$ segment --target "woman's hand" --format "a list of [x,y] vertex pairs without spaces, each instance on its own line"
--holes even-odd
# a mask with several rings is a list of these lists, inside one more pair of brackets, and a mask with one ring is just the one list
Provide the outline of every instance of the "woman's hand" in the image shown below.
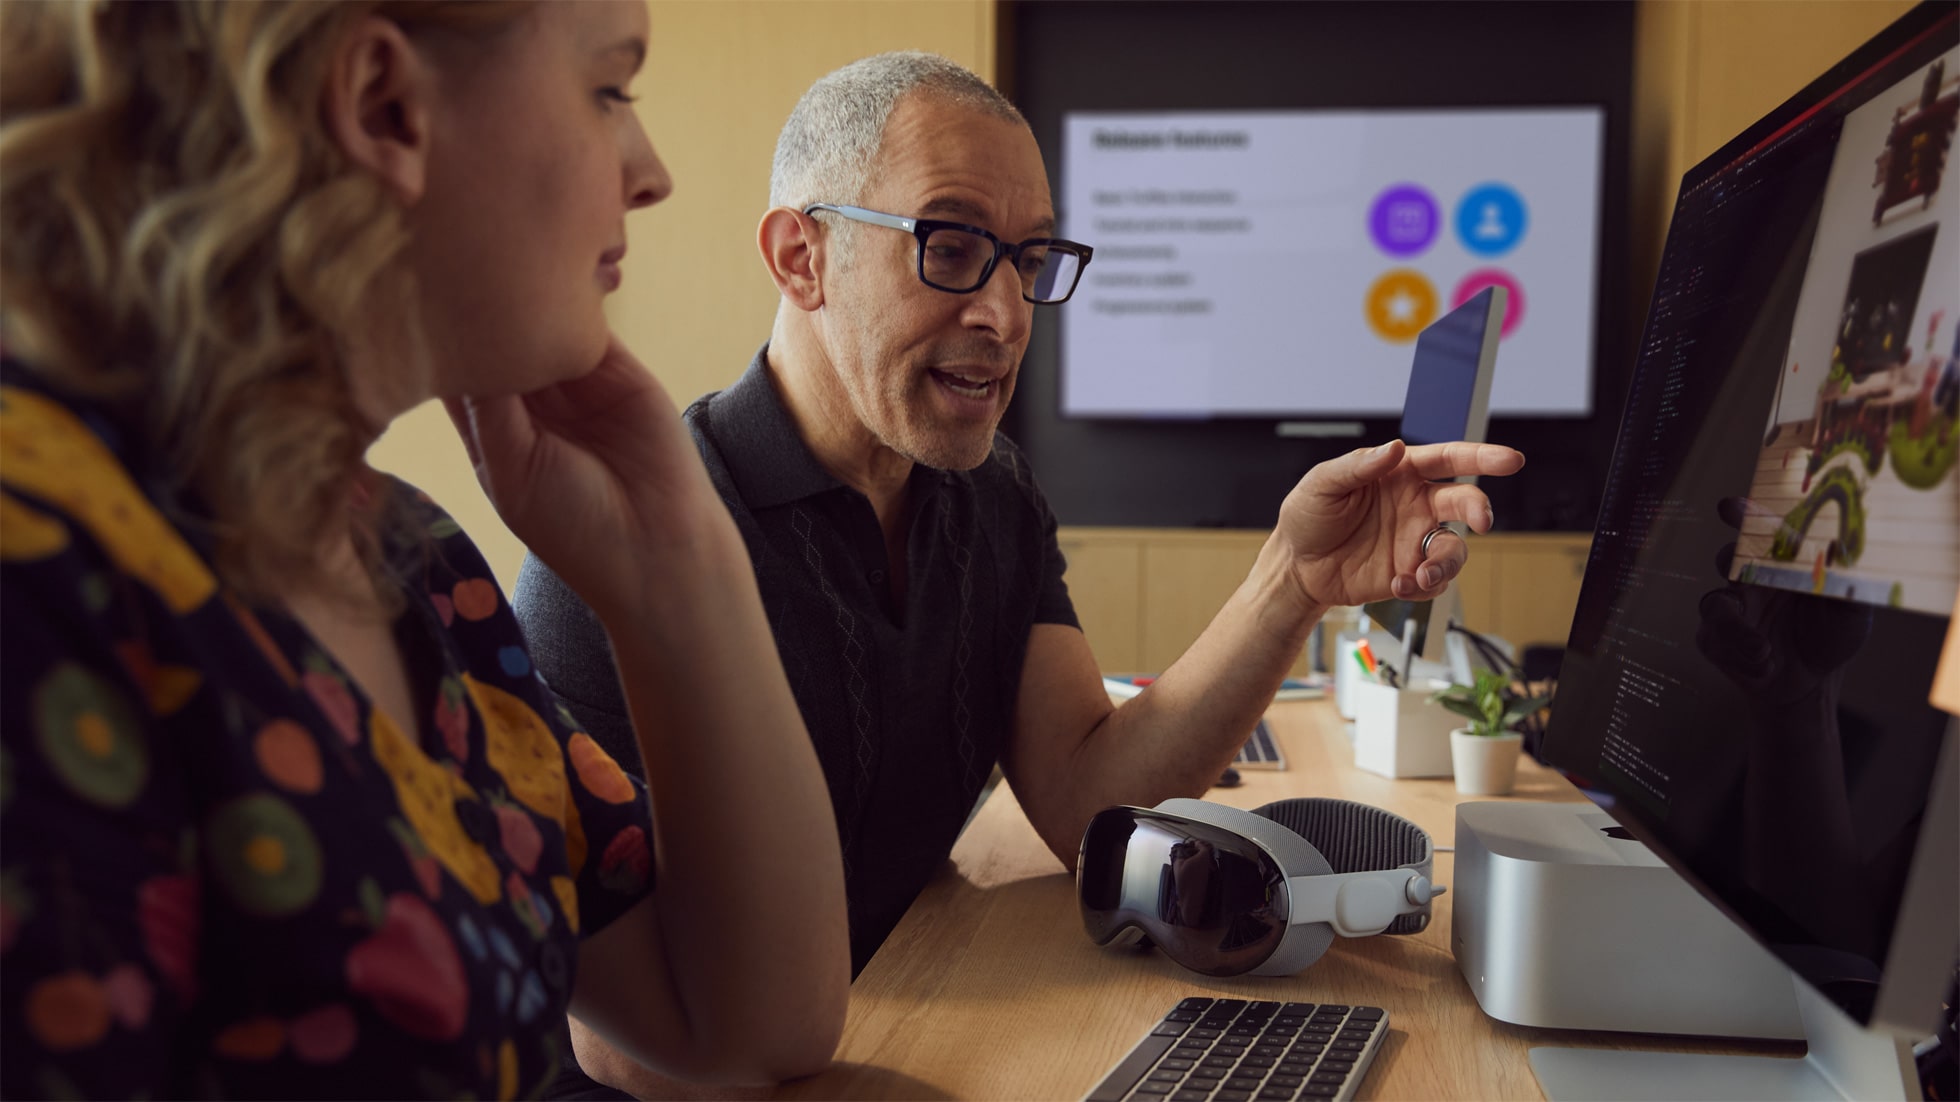
[[1523,467],[1524,455],[1508,447],[1463,442],[1409,447],[1397,440],[1372,449],[1358,450],[1313,467],[1282,503],[1277,530],[1291,551],[1294,574],[1308,602],[1315,606],[1354,605],[1384,599],[1426,600],[1437,596],[1468,560],[1468,546],[1454,534],[1436,536],[1423,554],[1422,538],[1445,521],[1460,523],[1479,533],[1489,530],[1493,519],[1487,496],[1473,485],[1444,481],[1466,475],[1508,475]]
[[733,535],[732,526],[673,402],[652,374],[613,336],[599,364],[583,376],[520,396],[472,397],[445,400],[483,487],[509,529],[593,607],[634,607],[654,560],[664,552],[695,553]]

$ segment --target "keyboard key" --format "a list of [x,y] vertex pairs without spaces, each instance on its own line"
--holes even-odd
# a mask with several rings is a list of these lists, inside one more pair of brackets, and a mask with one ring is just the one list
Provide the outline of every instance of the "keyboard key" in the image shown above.
[[1167,1095],[1174,1089],[1170,1083],[1147,1081],[1136,1086],[1135,1093],[1142,1095]]
[[1170,1096],[1172,1102],[1202,1102],[1209,1097],[1209,1091],[1205,1089],[1193,1089],[1188,1088],[1175,1091]]
[[1164,1037],[1180,1037],[1185,1031],[1187,1027],[1184,1023],[1170,1022],[1164,1022],[1156,1027],[1153,1031],[1153,1035]]
[[1316,1072],[1310,1078],[1310,1084],[1329,1085],[1338,1086],[1346,1081],[1347,1073]]
[[1202,1067],[1227,1070],[1235,1066],[1237,1062],[1236,1057],[1218,1054],[1214,1054],[1207,1057],[1200,1063]]
[[1246,1068],[1271,1069],[1277,1062],[1276,1058],[1253,1055],[1246,1055],[1240,1062],[1240,1066]]
[[1208,998],[1192,997],[1181,1000],[1176,1007],[1181,1011],[1187,1010],[1202,1011],[1212,1006],[1212,1000]]
[[1133,1083],[1155,1064],[1162,1055],[1172,1047],[1171,1039],[1154,1036],[1145,1036],[1088,1096],[1087,1102],[1117,1102],[1127,1096]]
[[1261,1090],[1257,1096],[1260,1102],[1290,1102],[1294,1094],[1294,1090],[1268,1087]]
[[1214,1003],[1213,1010],[1220,1014],[1228,1014],[1236,1016],[1247,1004],[1245,1000],[1221,999]]
[[1349,1011],[1351,1007],[1345,1005],[1331,1004],[1324,1004],[1320,1007],[1320,1011],[1324,1013],[1346,1015]]
[[1315,1012],[1316,1004],[1305,1002],[1288,1002],[1283,1005],[1283,1012],[1289,1015],[1305,1017]]
[[1297,1088],[1305,1083],[1305,1075],[1274,1074],[1266,1080],[1268,1087],[1277,1087],[1291,1089]]
[[1336,1098],[1339,1093],[1338,1087],[1329,1085],[1309,1084],[1301,1089],[1300,1096],[1307,1098]]
[[1222,1028],[1208,1028],[1202,1027],[1187,1030],[1186,1037],[1195,1040],[1212,1040],[1222,1035]]
[[1329,1059],[1321,1062],[1318,1071],[1345,1073],[1351,1070],[1353,1065],[1350,1061]]
[[1259,1088],[1261,1081],[1258,1077],[1239,1076],[1227,1080],[1224,1085],[1227,1090],[1240,1091],[1253,1091]]
[[1379,1007],[1367,1006],[1356,1006],[1349,1015],[1353,1019],[1372,1021],[1378,1021],[1386,1016],[1386,1011]]
[[1294,1058],[1287,1058],[1276,1065],[1275,1074],[1298,1077],[1304,1077],[1312,1071],[1314,1064],[1310,1061],[1301,1061]]
[[1152,1081],[1177,1083],[1184,1078],[1184,1073],[1179,1070],[1165,1069],[1160,1066],[1159,1070],[1153,1071],[1148,1078]]
[[1233,1090],[1229,1089],[1218,1092],[1214,1097],[1217,1102],[1249,1102],[1252,1097],[1252,1092],[1248,1090]]
[[1200,1019],[1201,1013],[1193,1011],[1178,1010],[1166,1015],[1164,1021],[1169,1022],[1176,1022],[1185,1023],[1194,1022]]
[[1187,1071],[1194,1066],[1193,1061],[1173,1057],[1165,1059],[1157,1066],[1163,1070]]

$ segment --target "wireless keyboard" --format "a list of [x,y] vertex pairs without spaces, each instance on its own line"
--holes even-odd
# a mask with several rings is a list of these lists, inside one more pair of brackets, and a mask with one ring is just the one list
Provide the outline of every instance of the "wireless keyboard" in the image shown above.
[[1285,759],[1264,719],[1260,719],[1248,740],[1238,751],[1233,763],[1235,767],[1280,770],[1285,770]]
[[1182,1000],[1124,1057],[1086,1097],[1085,1102],[1291,1102],[1295,1100],[1344,1100],[1352,1098],[1387,1031],[1388,1012],[1377,1007],[1192,997]]

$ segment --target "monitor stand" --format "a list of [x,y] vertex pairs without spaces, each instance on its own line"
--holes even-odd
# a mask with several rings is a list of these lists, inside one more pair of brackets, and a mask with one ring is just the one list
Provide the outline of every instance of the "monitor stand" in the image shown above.
[[1836,1102],[1840,1100],[1919,1100],[1922,1096],[1910,1044],[1882,1032],[1864,1029],[1809,985],[1792,978],[1810,1052],[1801,1058],[1538,1047],[1529,1050],[1531,1067],[1548,1102],[1601,1102],[1605,1100],[1638,1099],[1672,1102],[1731,1100],[1775,1100],[1791,1102]]

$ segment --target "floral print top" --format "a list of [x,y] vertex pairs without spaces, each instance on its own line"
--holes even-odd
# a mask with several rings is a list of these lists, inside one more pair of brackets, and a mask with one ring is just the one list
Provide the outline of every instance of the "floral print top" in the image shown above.
[[403,483],[385,482],[422,528],[392,556],[409,604],[396,629],[418,700],[420,739],[382,714],[295,619],[244,603],[216,578],[196,527],[170,521],[167,495],[140,480],[152,467],[91,406],[55,397],[10,365],[0,377],[0,1044],[0,1094],[10,1097],[500,1097],[538,1094],[555,1074],[578,937],[610,922],[651,890],[652,860],[646,791],[570,720],[535,674],[517,624],[480,554],[447,516]]

